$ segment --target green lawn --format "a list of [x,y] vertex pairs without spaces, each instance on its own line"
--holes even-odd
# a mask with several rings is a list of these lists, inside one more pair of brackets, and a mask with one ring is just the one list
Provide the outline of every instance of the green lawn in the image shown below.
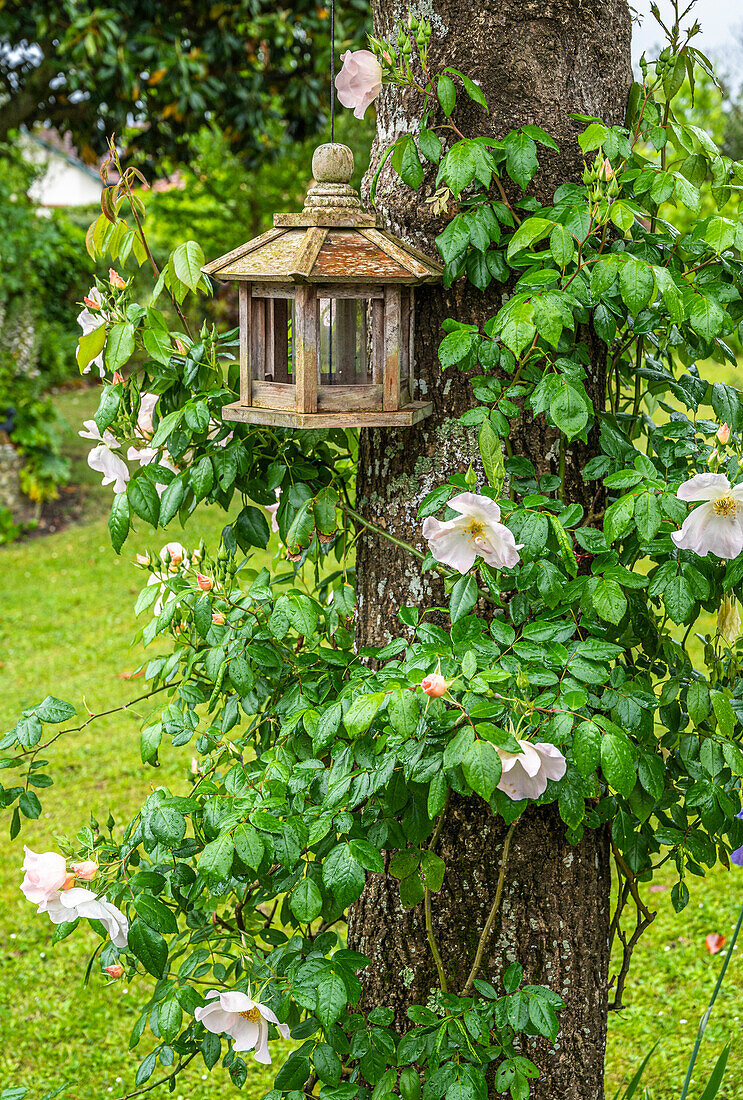
[[[98,941],[92,932],[79,933],[52,949],[50,924],[18,892],[23,842],[40,851],[54,846],[53,832],[71,833],[85,823],[88,810],[104,821],[110,809],[117,821],[126,821],[151,785],[165,783],[185,789],[191,751],[165,749],[159,773],[141,768],[138,735],[140,707],[96,721],[51,760],[56,785],[44,792],[42,819],[25,826],[16,842],[4,841],[0,872],[0,964],[0,1086],[28,1084],[33,1100],[65,1079],[74,1082],[64,1095],[79,1100],[97,1100],[130,1092],[138,1059],[126,1052],[138,1004],[146,998],[151,980],[105,985],[96,972],[87,988],[81,983],[88,949]],[[0,705],[0,730],[10,727],[21,708],[36,703],[49,692],[97,712],[140,695],[142,681],[121,678],[140,664],[141,650],[129,646],[137,625],[132,608],[144,576],[131,565],[136,550],[157,549],[166,540],[143,525],[117,558],[111,549],[105,522],[110,495],[84,463],[88,445],[73,433],[94,412],[97,394],[84,390],[61,395],[57,404],[70,423],[70,452],[74,459],[74,476],[85,488],[85,522],[54,535],[0,549],[4,596],[0,635],[0,667],[4,676]],[[743,896],[743,871],[720,869],[695,885],[689,907],[680,918],[672,912],[669,890],[645,897],[659,916],[638,947],[624,1011],[611,1017],[608,1065],[609,1098],[624,1075],[633,1071],[654,1041],[662,1039],[647,1076],[656,1100],[677,1098],[699,1017],[709,997],[721,959],[708,954],[703,940],[710,931],[730,936]],[[727,1083],[719,1093],[720,1100],[733,1100],[743,1094],[743,1067],[737,1059],[743,994],[743,968],[735,957],[707,1034],[696,1082],[706,1076],[720,1047],[732,1035],[734,1051]],[[195,1061],[181,1078],[175,1097],[199,1100],[235,1091],[222,1070],[208,1083],[203,1067]],[[172,529],[167,536],[194,545],[202,535],[213,546],[225,521],[220,511],[202,509],[185,535]],[[250,1060],[245,1095],[258,1098],[270,1076]],[[149,1049],[146,1037],[138,1048],[142,1055]]]

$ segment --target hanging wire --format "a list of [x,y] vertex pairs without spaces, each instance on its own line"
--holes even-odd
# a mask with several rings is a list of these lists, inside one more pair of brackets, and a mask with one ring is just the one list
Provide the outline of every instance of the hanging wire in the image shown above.
[[334,143],[334,112],[335,90],[334,82],[335,74],[335,0],[331,0],[331,44],[330,67],[330,142]]

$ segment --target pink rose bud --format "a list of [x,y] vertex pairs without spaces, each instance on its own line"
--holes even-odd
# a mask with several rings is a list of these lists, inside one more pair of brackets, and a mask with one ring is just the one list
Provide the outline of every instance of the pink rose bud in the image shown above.
[[446,692],[448,688],[447,682],[439,673],[434,673],[424,678],[421,684],[421,689],[431,698],[438,698],[443,696]]
[[599,171],[599,179],[605,182],[609,182],[614,176],[613,169],[611,163],[607,157],[605,157],[603,162]]
[[141,566],[145,566],[149,565],[150,561],[149,554],[147,553],[143,554],[137,553],[136,556],[136,560],[137,564]]
[[118,370],[113,372],[112,380],[113,384],[123,384],[124,378],[122,374]]
[[718,430],[716,434],[716,438],[721,445],[725,445],[728,443],[730,436],[730,426],[725,422]]
[[375,100],[381,91],[383,74],[380,64],[372,52],[368,50],[349,51],[341,56],[343,65],[334,82],[341,104],[347,108],[353,108],[355,117],[362,119],[368,106]]
[[118,273],[115,269],[111,268],[109,270],[109,281],[111,286],[122,291],[126,286],[126,282]]
[[225,621],[225,617],[223,613],[219,612],[215,612],[212,616],[212,623],[215,625],[224,625]]
[[124,967],[120,964],[113,964],[113,965],[102,968],[112,979],[118,979],[122,977],[124,973]]
[[63,856],[55,852],[47,852],[39,854],[24,846],[25,855],[23,866],[25,876],[20,888],[28,900],[36,904],[40,904],[47,901],[51,896],[64,887],[67,877],[66,861]]
[[196,578],[198,587],[204,592],[207,592],[211,590],[213,586],[213,581],[208,577],[198,572]]
[[83,300],[86,307],[90,310],[97,311],[102,309],[102,304],[94,298],[89,297],[85,297]]
[[186,353],[186,347],[181,340],[176,337],[173,337],[176,346],[179,353],[184,354]]
[[88,881],[93,879],[96,875],[98,871],[98,865],[95,861],[89,860],[78,862],[70,864],[70,871],[76,878]]

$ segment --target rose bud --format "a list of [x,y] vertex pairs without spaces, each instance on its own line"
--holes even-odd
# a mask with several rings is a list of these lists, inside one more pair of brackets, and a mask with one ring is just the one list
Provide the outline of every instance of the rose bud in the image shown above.
[[70,864],[70,871],[74,874],[76,878],[83,880],[92,880],[98,872],[98,865],[95,861],[87,860]]
[[136,563],[141,566],[146,566],[150,564],[150,558],[149,553],[142,554],[138,553],[136,555]]
[[120,964],[113,964],[113,965],[102,968],[112,979],[118,979],[122,977],[124,973],[124,967]]
[[123,384],[124,378],[122,374],[118,371],[113,371],[112,382],[114,384]]
[[219,626],[224,625],[225,621],[225,617],[223,613],[219,612],[215,612],[212,616],[212,623]]
[[730,429],[729,424],[725,423],[721,425],[716,434],[716,438],[721,445],[725,445],[728,443],[730,436]]
[[109,270],[109,281],[111,286],[119,290],[123,290],[126,286],[126,282],[118,273],[115,269],[111,268]]
[[438,698],[444,695],[448,689],[447,681],[438,673],[434,673],[424,678],[420,685],[422,690],[431,698]]
[[613,169],[611,163],[606,156],[599,170],[599,179],[605,182],[609,182],[613,179],[614,175]]
[[213,581],[208,577],[198,572],[196,578],[198,587],[204,592],[207,592],[211,590],[213,586]]
[[94,298],[90,297],[85,297],[83,300],[85,305],[88,309],[93,311],[97,311],[102,309],[102,304]]

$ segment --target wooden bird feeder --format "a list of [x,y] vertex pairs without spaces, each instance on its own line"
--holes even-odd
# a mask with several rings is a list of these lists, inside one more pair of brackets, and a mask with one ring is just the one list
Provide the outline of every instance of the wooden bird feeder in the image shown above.
[[239,283],[240,401],[223,408],[225,420],[303,428],[409,426],[432,413],[432,404],[413,400],[414,287],[440,279],[442,268],[425,255],[378,226],[375,216],[364,211],[357,193],[349,184],[353,171],[353,155],[345,145],[329,144],[318,147],[312,161],[314,179],[301,214],[275,214],[274,228],[203,267],[214,278]]

